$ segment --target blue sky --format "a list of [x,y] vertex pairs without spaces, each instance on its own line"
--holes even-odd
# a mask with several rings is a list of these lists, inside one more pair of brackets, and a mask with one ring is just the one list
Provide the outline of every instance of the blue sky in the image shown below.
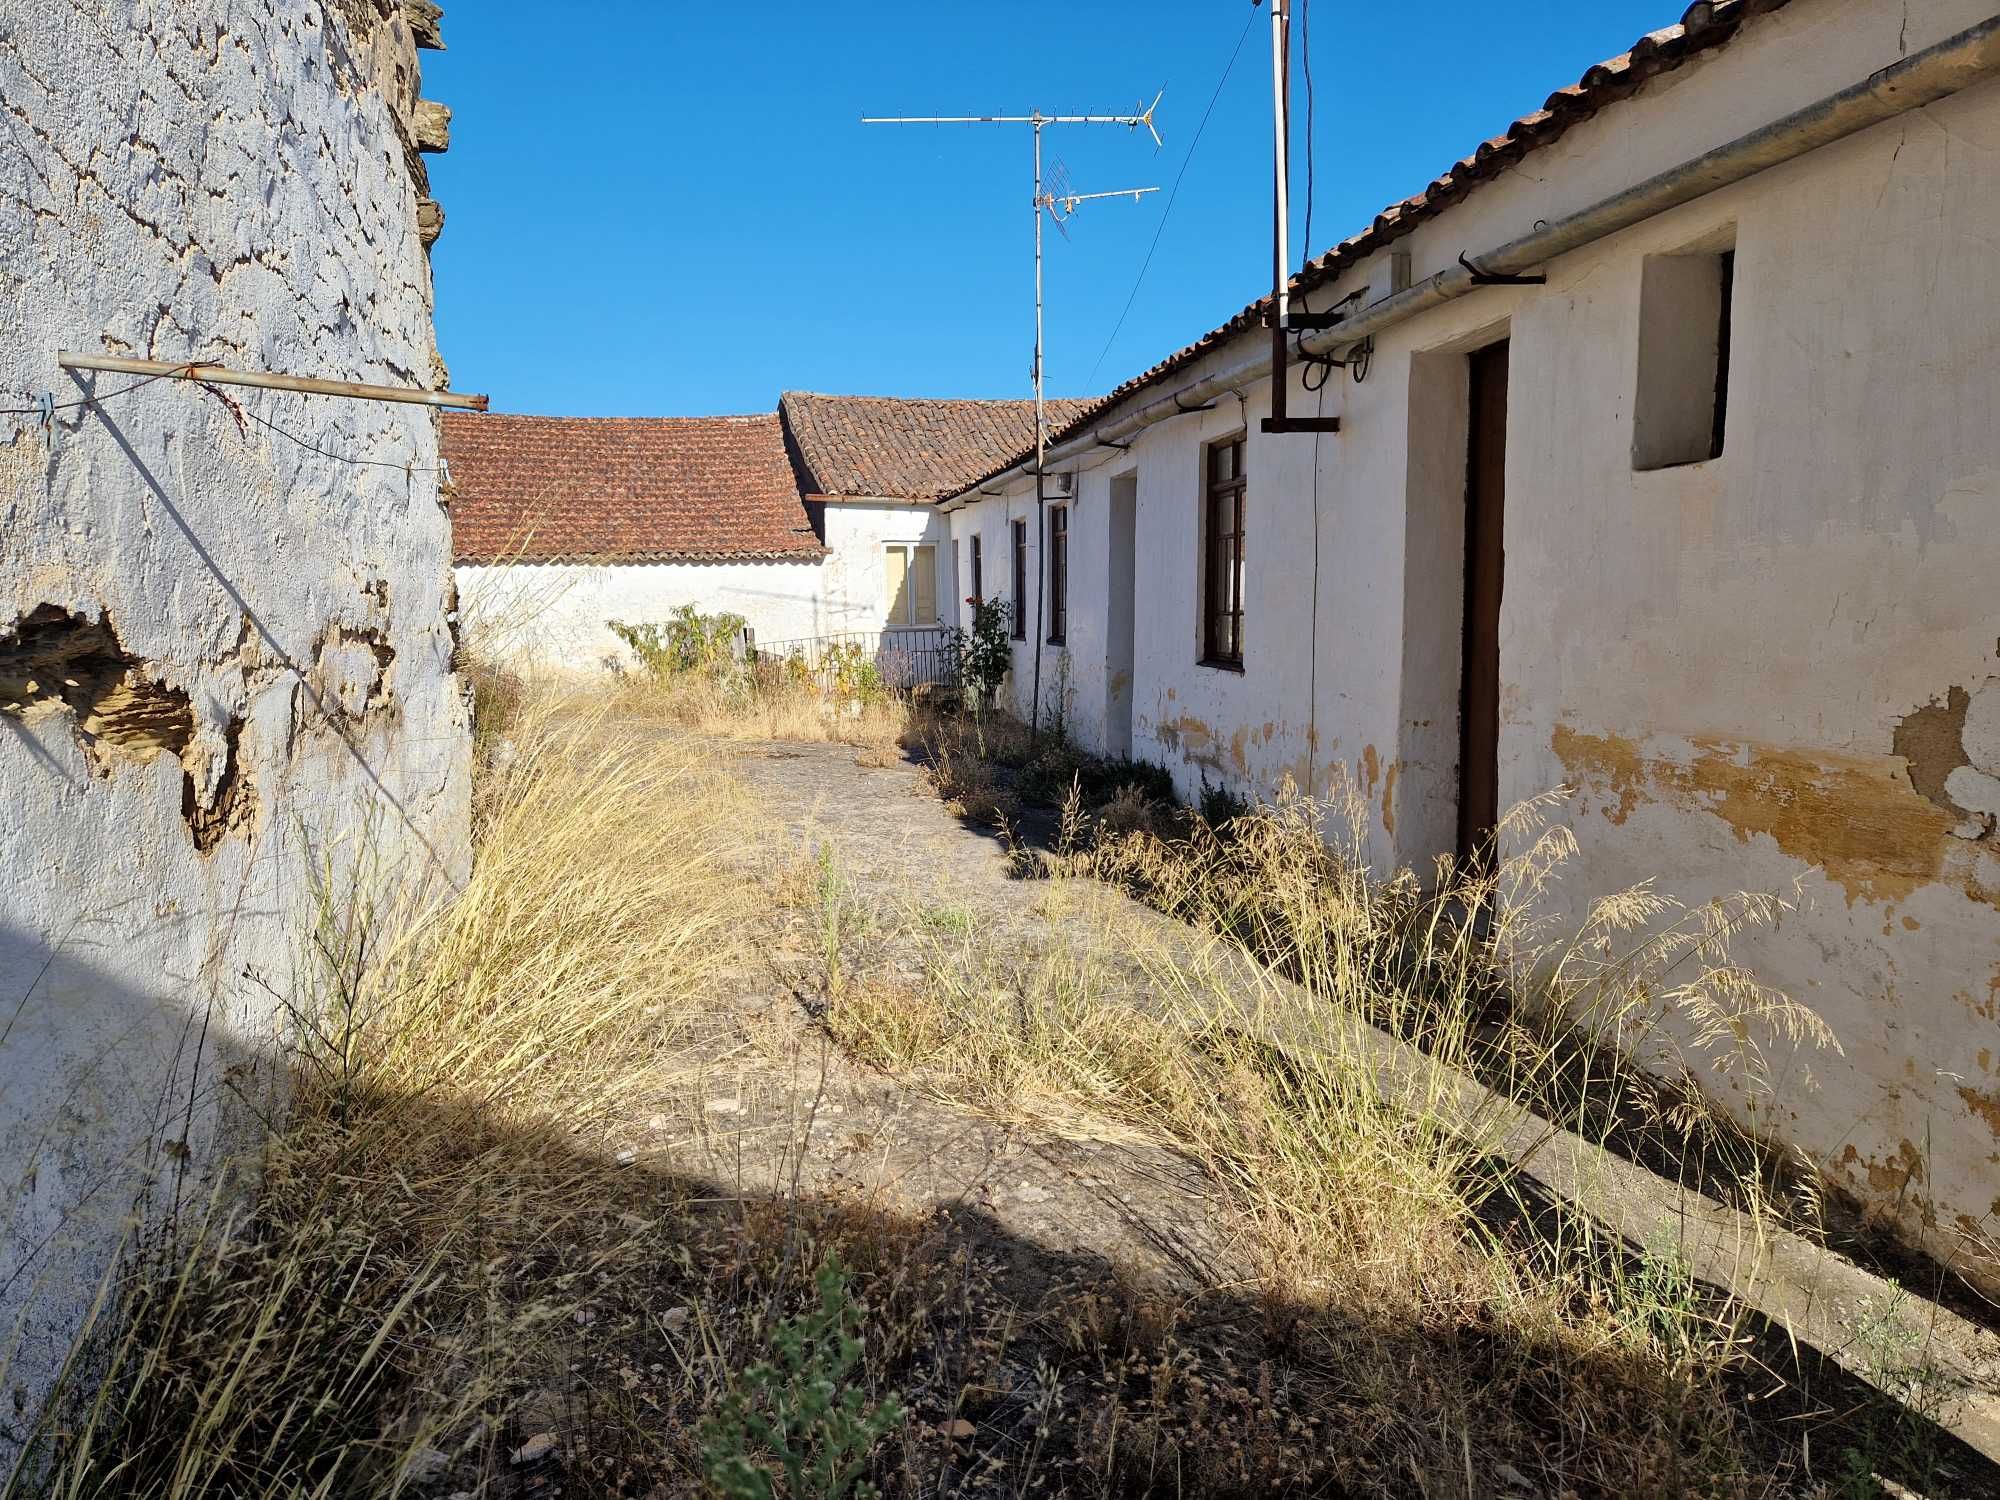
[[[1127,110],[1166,87],[1158,116],[1165,149],[1118,128],[1051,127],[1044,139],[1079,191],[1159,185],[1148,199],[1083,205],[1068,239],[1047,236],[1048,379],[1052,396],[1104,390],[1230,316],[1269,285],[1269,85],[1268,14],[1260,8],[1191,161],[1189,143],[1253,11],[1247,0],[1049,0],[730,4],[619,0],[552,8],[543,0],[456,0],[446,15],[447,53],[425,53],[426,93],[456,110],[452,151],[430,162],[450,222],[434,256],[441,346],[458,388],[491,392],[497,410],[556,414],[661,415],[771,410],[781,389],[983,398],[1029,395],[1032,313],[1029,132],[1023,127],[863,127],[861,115]],[[1319,0],[1309,13],[1316,98],[1312,250],[1326,249],[1597,61],[1679,16],[1677,0],[1548,0],[1526,7],[1460,0],[1393,6]],[[1304,232],[1305,87],[1295,72],[1295,239]],[[1128,318],[1111,337],[1185,160],[1186,174]]]

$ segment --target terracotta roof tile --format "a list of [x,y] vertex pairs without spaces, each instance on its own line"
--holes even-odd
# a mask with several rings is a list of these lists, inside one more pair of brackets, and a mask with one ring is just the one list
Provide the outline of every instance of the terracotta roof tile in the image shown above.
[[[1423,191],[1381,211],[1369,227],[1307,263],[1291,282],[1292,294],[1309,293],[1463,199],[1476,187],[1501,175],[1532,151],[1556,141],[1566,130],[1636,92],[1643,84],[1731,41],[1748,19],[1782,8],[1789,0],[1700,0],[1687,8],[1682,22],[1646,34],[1629,51],[1588,68],[1579,81],[1550,95],[1541,109],[1531,112],[1451,166]],[[1051,442],[1072,437],[1129,396],[1190,365],[1245,330],[1264,327],[1273,301],[1268,295],[1247,306],[1233,318],[1088,404],[1065,427],[1052,424]],[[987,468],[952,492],[961,494],[1029,457],[1025,443],[1010,457]]]
[[[779,409],[810,492],[836,496],[872,496],[931,501],[951,494],[1034,444],[1033,402],[895,398],[786,392]],[[1047,401],[1047,418],[1052,432],[1075,421],[1092,403],[1076,400]]]
[[457,562],[625,562],[744,559],[818,559],[825,551],[813,532],[776,414],[686,418],[567,418],[449,413],[444,418],[443,450],[451,469],[454,548]]

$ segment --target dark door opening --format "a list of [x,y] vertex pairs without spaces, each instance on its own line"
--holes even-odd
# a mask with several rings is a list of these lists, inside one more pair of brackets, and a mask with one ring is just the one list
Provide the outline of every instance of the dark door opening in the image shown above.
[[1480,871],[1491,871],[1495,865],[1494,831],[1499,815],[1499,709],[1500,687],[1499,630],[1504,568],[1505,471],[1509,343],[1503,340],[1470,355],[1469,419],[1461,702],[1458,852],[1461,861]]

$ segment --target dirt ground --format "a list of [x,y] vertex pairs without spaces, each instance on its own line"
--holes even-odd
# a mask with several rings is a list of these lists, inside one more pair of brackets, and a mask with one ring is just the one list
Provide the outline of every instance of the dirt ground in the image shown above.
[[[759,894],[738,962],[718,976],[705,1026],[662,1065],[656,1084],[606,1143],[633,1172],[632,1208],[663,1187],[696,1205],[716,1231],[688,1254],[740,1259],[758,1300],[748,1241],[792,1238],[802,1203],[842,1205],[838,1213],[934,1249],[932,1291],[909,1291],[928,1348],[902,1351],[907,1470],[933,1476],[936,1494],[1066,1494],[1061,1412],[1100,1410],[1106,1393],[1150,1383],[1163,1404],[1197,1411],[1175,1451],[1227,1444],[1263,1422],[1240,1480],[1202,1493],[1405,1493],[1376,1474],[1335,1474],[1319,1466],[1309,1414],[1320,1401],[1270,1359],[1269,1309],[1246,1290],[1255,1280],[1199,1165],[1116,1127],[1060,1116],[1020,1125],[943,1103],[834,1049],[818,1020],[836,996],[870,984],[920,990],[939,955],[976,933],[987,982],[1001,989],[1063,952],[1091,965],[1099,987],[1143,1007],[1161,954],[1187,970],[1245,961],[1100,882],[1030,880],[1004,840],[953,815],[914,759],[839,744],[714,742],[711,750],[752,793],[760,837],[743,841],[742,876]],[[514,1466],[513,1495],[632,1493],[652,1499],[703,1492],[694,1481],[626,1483],[631,1432],[681,1418],[671,1364],[620,1365],[612,1324],[630,1325],[624,1349],[682,1341],[704,1274],[681,1268],[644,1287],[607,1288],[599,1326],[576,1338],[578,1358],[530,1392],[510,1438],[532,1456]],[[1499,1474],[1468,1478],[1471,1492],[1508,1496],[1542,1491],[1504,1463]],[[1179,1479],[1151,1473],[1110,1486],[1118,1493],[1183,1493]],[[620,1386],[634,1398],[628,1415],[608,1421],[592,1394]],[[1151,1306],[1176,1337],[1161,1337],[1132,1309]],[[1199,1363],[1168,1372],[1165,1361],[1193,1342]],[[1107,930],[1136,937],[1127,951],[1105,952]],[[1367,1421],[1421,1421],[1420,1413],[1367,1412]]]
[[[628,1150],[672,1152],[680,1166],[755,1193],[838,1186],[911,1213],[974,1214],[1021,1255],[1038,1246],[1066,1265],[1079,1256],[1149,1278],[1212,1284],[1229,1276],[1198,1173],[1173,1153],[1126,1140],[1003,1124],[944,1107],[831,1050],[811,1020],[828,987],[825,952],[815,913],[770,903],[751,944],[756,956],[733,973],[717,1001],[728,1032],[664,1090],[648,1123],[670,1122],[666,1131],[634,1130]],[[799,744],[722,748],[773,820],[773,837],[746,872],[768,891],[789,872],[816,868],[839,889],[844,984],[918,977],[940,940],[973,928],[1029,966],[1052,945],[1080,946],[1092,928],[1084,903],[1109,902],[1178,943],[1184,931],[1107,887],[1068,888],[1055,900],[1048,887],[1023,883],[999,839],[962,823],[929,791],[915,763],[866,764],[849,745]]]

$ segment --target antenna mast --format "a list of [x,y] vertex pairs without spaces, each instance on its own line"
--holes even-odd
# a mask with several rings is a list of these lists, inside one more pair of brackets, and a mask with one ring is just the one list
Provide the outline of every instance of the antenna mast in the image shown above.
[[[1107,125],[1146,130],[1158,150],[1163,143],[1153,121],[1163,90],[1142,111],[1128,115],[1104,114],[1052,115],[1037,110],[1022,116],[863,117],[862,124],[909,125],[1026,125],[1031,127],[1033,147],[1033,191],[1035,286],[1035,328],[1033,363],[1037,529],[1037,569],[1046,567],[1046,501],[1044,469],[1047,433],[1044,374],[1043,215],[1047,215],[1067,237],[1064,224],[1082,202],[1130,196],[1135,203],[1158,187],[1143,187],[1092,193],[1072,192],[1066,172],[1057,167],[1062,183],[1056,192],[1044,187],[1042,130],[1049,125]],[[1042,603],[1048,587],[1045,576],[1036,588],[1035,655],[1033,698],[1031,705],[1031,738],[1038,734],[1042,645]]]
[[1293,313],[1289,290],[1289,132],[1290,23],[1292,0],[1271,0],[1274,145],[1273,244],[1274,281],[1270,324],[1272,331],[1271,413],[1261,423],[1263,433],[1336,433],[1341,430],[1339,417],[1293,417],[1288,414],[1290,334],[1297,330],[1329,327],[1337,314]]

